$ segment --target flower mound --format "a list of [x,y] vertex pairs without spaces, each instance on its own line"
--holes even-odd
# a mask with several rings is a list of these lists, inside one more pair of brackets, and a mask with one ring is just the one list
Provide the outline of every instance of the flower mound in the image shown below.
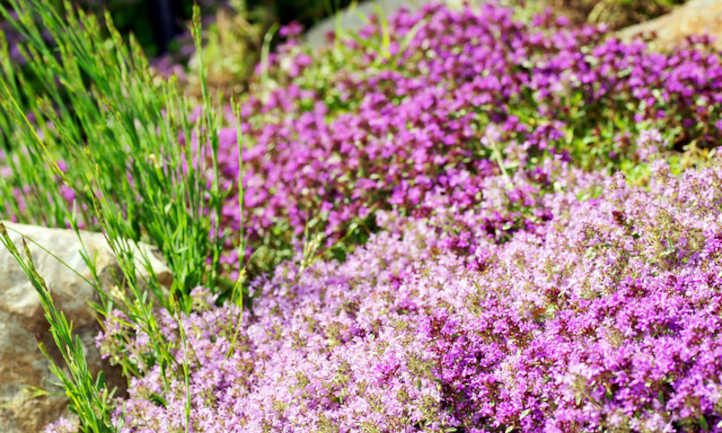
[[[500,174],[499,161],[515,146],[525,155],[522,167],[533,167],[547,154],[563,154],[586,168],[616,167],[624,162],[643,163],[647,151],[636,147],[638,133],[655,128],[666,134],[667,147],[679,147],[695,139],[700,147],[717,145],[722,136],[722,123],[715,124],[722,112],[722,64],[718,55],[704,50],[704,37],[670,55],[651,52],[642,42],[624,43],[607,35],[602,27],[571,28],[565,19],[543,14],[530,23],[516,21],[511,10],[490,4],[456,11],[435,3],[415,12],[401,11],[385,23],[376,18],[357,35],[339,35],[333,48],[313,56],[292,41],[270,57],[268,70],[263,70],[243,106],[240,125],[243,135],[243,181],[246,212],[241,212],[234,193],[224,205],[224,225],[238,232],[242,218],[252,247],[279,233],[302,234],[310,223],[332,242],[345,234],[351,223],[381,209],[425,215],[437,205],[427,197],[445,193],[449,204],[462,210],[477,203],[484,192],[481,184],[486,177]],[[235,127],[221,132],[220,161],[226,188],[235,189],[239,164]]]
[[[658,432],[722,430],[722,188],[722,165],[673,177],[664,163],[656,163],[648,190],[628,186],[620,176],[603,179],[603,197],[579,201],[576,197],[601,178],[567,170],[568,189],[543,198],[555,219],[533,232],[521,231],[501,246],[489,239],[480,227],[474,236],[481,240],[473,261],[449,248],[436,228],[443,216],[424,221],[399,219],[388,213],[382,224],[389,230],[379,233],[342,263],[320,261],[303,271],[287,263],[266,281],[257,281],[258,300],[238,324],[238,311],[231,307],[201,309],[182,321],[189,338],[188,351],[176,354],[191,360],[192,432],[357,432],[465,431],[470,432],[568,432],[613,431]],[[163,393],[156,366],[131,383],[130,396],[119,411],[126,432],[182,432],[185,390],[182,380],[171,383],[171,392]],[[175,339],[175,323],[168,318],[166,333]],[[112,332],[104,337],[106,348],[114,341]],[[164,406],[151,396],[163,395]]]

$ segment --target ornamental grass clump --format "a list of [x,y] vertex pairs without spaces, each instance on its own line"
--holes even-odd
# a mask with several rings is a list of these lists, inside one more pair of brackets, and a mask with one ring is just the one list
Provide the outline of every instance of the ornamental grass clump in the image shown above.
[[[0,6],[0,15],[12,23],[24,39],[18,47],[26,62],[21,69],[13,67],[6,46],[0,39],[0,168],[0,217],[78,230],[83,227],[102,230],[119,264],[115,274],[99,276],[94,258],[81,248],[81,255],[90,274],[82,278],[98,291],[98,304],[91,305],[101,317],[113,309],[122,311],[127,322],[136,326],[153,350],[143,360],[159,368],[162,387],[174,377],[188,377],[187,359],[174,357],[175,344],[185,345],[182,331],[178,340],[168,341],[160,330],[156,307],[177,318],[180,311],[191,312],[190,289],[202,283],[215,288],[223,234],[219,226],[222,194],[216,181],[205,182],[207,173],[218,179],[217,153],[218,131],[215,114],[204,86],[203,117],[192,122],[189,101],[181,95],[175,81],[155,80],[137,43],[126,44],[107,17],[104,23],[75,9],[67,2],[61,7],[34,0],[13,0]],[[46,281],[36,272],[27,248],[14,245],[0,221],[0,242],[17,260],[38,293],[52,335],[65,364],[59,365],[50,360],[54,372],[62,382],[71,412],[77,415],[82,432],[111,433],[118,430],[111,419],[110,391],[101,374],[89,371],[84,349],[71,324],[53,302],[53,281]],[[139,240],[156,244],[174,277],[168,287],[164,287],[155,274],[147,257],[136,257]],[[137,360],[123,357],[116,359],[127,379],[139,374]],[[180,139],[193,136],[211,145],[197,156]],[[200,40],[198,10],[193,28],[197,44]],[[143,263],[146,273],[139,272],[136,263]],[[188,428],[188,413],[180,422]]]
[[[711,168],[689,171],[675,178],[664,161],[654,162],[647,188],[630,186],[621,175],[601,176],[569,171],[559,179],[568,185],[563,192],[545,194],[543,201],[555,218],[533,232],[519,231],[501,245],[488,238],[482,225],[470,235],[481,241],[473,263],[440,240],[438,216],[425,220],[405,219],[391,213],[381,215],[383,230],[349,255],[343,264],[320,260],[303,270],[291,263],[280,265],[272,276],[254,281],[253,289],[258,295],[253,307],[238,323],[236,307],[213,307],[207,290],[194,292],[200,308],[181,322],[188,335],[188,351],[181,354],[191,359],[192,424],[195,431],[252,432],[278,431],[379,432],[586,432],[591,431],[658,432],[722,431],[722,218],[722,168],[718,160]],[[126,423],[122,431],[176,432],[183,407],[182,382],[177,380],[161,404],[152,395],[160,392],[157,367],[151,367],[129,387],[129,399],[119,405],[116,416]],[[99,340],[105,353],[113,353],[116,328]],[[602,189],[600,197],[578,200],[578,195],[596,185]],[[179,324],[166,319],[165,333],[172,339]],[[142,341],[132,347],[140,352],[148,350]],[[481,216],[486,212],[482,204],[473,211]]]
[[[0,8],[0,14],[13,23],[25,40],[18,46],[27,62],[23,69],[14,69],[2,44],[0,54],[0,145],[3,149],[0,217],[44,225],[102,229],[116,246],[121,239],[150,242],[161,250],[175,276],[172,289],[181,302],[192,287],[205,282],[213,285],[220,253],[222,233],[218,226],[222,193],[216,180],[206,181],[206,173],[217,180],[218,121],[206,91],[202,117],[191,122],[192,109],[174,81],[157,80],[152,74],[140,47],[132,41],[126,44],[107,16],[104,24],[67,3],[62,8],[48,7],[40,2],[18,0]],[[191,135],[210,145],[197,156],[182,142]],[[198,23],[194,32],[200,39]]]

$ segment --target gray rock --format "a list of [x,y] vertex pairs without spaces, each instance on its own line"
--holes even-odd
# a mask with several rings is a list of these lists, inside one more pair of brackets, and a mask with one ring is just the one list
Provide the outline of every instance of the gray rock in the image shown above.
[[[60,358],[52,339],[37,293],[15,260],[0,243],[0,433],[37,433],[47,424],[66,412],[67,402],[62,388],[50,371],[48,361],[38,348],[38,342],[42,342],[57,362]],[[70,230],[54,229],[5,222],[8,232],[13,241],[21,248],[20,238],[25,237],[36,267],[51,291],[57,306],[65,313],[84,343],[89,365],[94,372],[104,370],[109,382],[122,388],[123,382],[119,372],[102,363],[93,341],[99,327],[91,303],[97,300],[95,289],[67,266],[89,280],[90,272],[81,255],[82,247],[76,233]],[[106,290],[119,282],[120,271],[110,248],[102,234],[81,231],[82,242],[89,255],[95,259],[96,268]],[[172,277],[169,270],[154,254],[150,246],[141,244],[139,248],[149,257],[152,266],[162,283],[168,285]],[[141,259],[137,257],[139,269],[143,269]]]
[[691,35],[701,35],[706,34],[715,37],[714,47],[722,51],[722,0],[692,0],[669,13],[655,19],[620,30],[618,34],[621,38],[627,40],[639,35],[654,34],[653,44],[659,49],[670,49],[682,42],[685,38]]
[[[354,7],[347,8],[339,12],[336,16],[325,19],[308,30],[305,37],[306,43],[313,48],[319,48],[328,45],[326,41],[326,34],[334,30],[339,26],[343,29],[349,31],[356,31],[363,27],[367,21],[368,16],[380,13],[388,17],[403,7],[413,10],[419,9],[431,1],[429,0],[373,0],[363,2]],[[445,0],[451,7],[459,7],[463,4],[463,0]],[[472,0],[470,4],[479,4],[483,0]]]

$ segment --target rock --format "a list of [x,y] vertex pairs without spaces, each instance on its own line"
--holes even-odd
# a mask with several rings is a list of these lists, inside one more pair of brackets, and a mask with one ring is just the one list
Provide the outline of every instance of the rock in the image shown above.
[[[361,29],[367,21],[367,16],[376,15],[380,13],[387,17],[391,15],[402,7],[405,7],[411,10],[415,10],[432,1],[428,0],[372,0],[363,2],[356,6],[345,9],[341,11],[335,16],[323,20],[309,29],[305,36],[305,40],[308,45],[313,48],[318,48],[327,46],[326,35],[336,29],[338,24],[341,28],[348,31],[355,31]],[[453,7],[461,7],[465,1],[461,0],[445,0],[446,3]],[[470,4],[479,4],[483,0],[470,0]]]
[[[49,369],[49,363],[37,346],[41,341],[58,362],[60,358],[51,336],[37,293],[9,251],[0,243],[0,433],[38,433],[47,424],[66,412],[67,402],[62,388]],[[104,370],[109,383],[123,389],[123,381],[119,372],[103,364],[93,342],[99,328],[91,302],[98,300],[95,290],[82,278],[66,266],[71,267],[85,278],[90,278],[90,272],[81,255],[82,247],[75,232],[70,230],[54,229],[5,222],[10,238],[21,248],[20,237],[25,237],[37,269],[48,285],[59,308],[65,313],[84,343],[89,366],[93,372]],[[94,257],[104,288],[109,289],[119,281],[120,270],[110,248],[102,234],[81,231],[82,242],[90,256]],[[154,254],[150,246],[141,244],[139,248],[145,252],[161,282],[167,285],[171,280],[170,271]],[[144,269],[139,258],[138,269]]]
[[722,0],[692,0],[667,14],[652,20],[628,27],[617,33],[623,40],[628,40],[636,36],[654,34],[653,43],[658,49],[669,49],[680,44],[690,35],[708,35],[714,37],[714,48],[722,50]]
[[370,15],[376,14],[380,11],[387,16],[392,14],[406,4],[407,7],[415,8],[423,5],[424,1],[412,1],[406,2],[402,0],[375,0],[362,3],[358,5],[350,7],[339,12],[334,16],[325,19],[316,24],[306,32],[305,37],[306,43],[313,48],[323,47],[327,45],[326,36],[329,32],[332,32],[339,26],[345,30],[359,30],[366,22],[366,18]]

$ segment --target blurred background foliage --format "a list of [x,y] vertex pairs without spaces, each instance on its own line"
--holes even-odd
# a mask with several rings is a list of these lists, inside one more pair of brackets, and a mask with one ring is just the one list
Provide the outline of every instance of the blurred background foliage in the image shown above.
[[[198,2],[203,15],[204,39],[208,85],[213,95],[222,95],[227,98],[243,93],[266,44],[272,46],[277,39],[277,27],[296,21],[306,30],[355,2],[351,0],[72,0],[73,5],[100,16],[107,10],[122,35],[133,35],[145,52],[158,74],[163,77],[177,75],[185,92],[191,97],[200,97],[197,62],[193,60],[194,51],[192,38],[188,30],[193,4]],[[585,22],[606,23],[614,30],[666,13],[685,0],[500,0],[514,5],[522,14],[530,16],[549,7],[579,23]],[[0,22],[0,29],[5,35],[14,61],[22,64],[22,57],[15,48],[19,37],[7,22]],[[59,4],[64,0],[48,0],[49,4]]]
[[[307,29],[341,9],[350,5],[353,0],[73,0],[73,4],[87,11],[98,14],[108,10],[121,34],[134,36],[162,75],[187,72],[190,63],[189,92],[194,94],[192,58],[193,52],[192,39],[187,30],[193,4],[198,2],[204,16],[204,34],[209,66],[209,84],[212,88],[236,93],[241,90],[259,58],[265,35],[279,25],[297,22]],[[666,13],[684,0],[502,0],[532,14],[548,7],[568,16],[574,22],[605,22],[614,30]],[[0,23],[0,29],[5,33],[11,47],[17,39],[8,23]],[[63,0],[49,0],[48,4],[59,3]]]
[[[263,48],[264,40],[275,41],[277,26],[295,22],[307,29],[332,16],[339,10],[364,1],[338,0],[238,0],[227,1],[207,0],[203,6],[208,18],[205,33],[205,44],[208,72],[208,84],[212,90],[230,96],[243,91]],[[682,4],[685,0],[499,0],[503,3],[510,3],[530,18],[536,13],[549,8],[570,18],[573,23],[605,23],[612,29],[618,29],[659,16],[670,11],[676,6]],[[190,40],[179,37],[171,48],[170,53],[158,60],[155,65],[162,74],[177,72],[186,83],[186,91],[192,95],[198,95],[197,71],[186,47],[191,47]],[[408,4],[419,4],[420,0],[412,1]],[[470,0],[478,4],[480,0]]]

